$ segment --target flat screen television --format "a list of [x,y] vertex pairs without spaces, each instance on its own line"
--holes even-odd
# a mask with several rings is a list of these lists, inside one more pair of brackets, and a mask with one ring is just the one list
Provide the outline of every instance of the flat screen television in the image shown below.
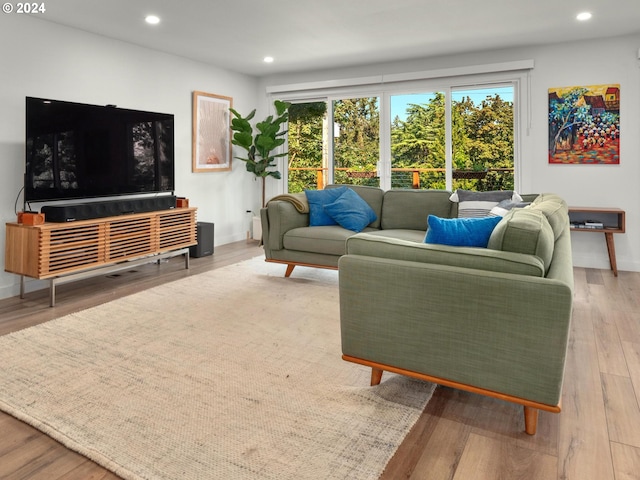
[[72,199],[78,199],[135,194],[147,194],[174,191],[174,115],[125,109],[112,106],[101,106],[30,97],[26,97],[26,161],[24,195],[25,203]]

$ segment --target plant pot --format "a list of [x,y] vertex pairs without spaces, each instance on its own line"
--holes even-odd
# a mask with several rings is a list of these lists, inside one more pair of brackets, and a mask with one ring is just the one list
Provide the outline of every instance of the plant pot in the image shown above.
[[258,216],[253,216],[252,219],[252,236],[253,240],[258,240],[259,242],[262,238],[262,231],[261,218]]

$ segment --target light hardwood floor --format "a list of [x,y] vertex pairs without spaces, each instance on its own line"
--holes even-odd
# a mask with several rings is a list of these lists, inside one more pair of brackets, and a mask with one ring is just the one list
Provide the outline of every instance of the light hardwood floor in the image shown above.
[[[416,425],[401,446],[381,478],[387,480],[409,479],[450,480],[639,480],[640,473],[640,273],[620,272],[616,279],[610,271],[575,268],[575,298],[572,330],[565,376],[562,414],[540,412],[537,436],[525,435],[521,407],[470,393],[439,387]],[[99,277],[58,287],[56,307],[50,309],[46,291],[29,293],[25,299],[13,298],[0,301],[0,335],[24,328],[159,284],[228,265],[263,253],[255,243],[239,242],[217,248],[213,256],[192,260],[188,272],[179,258],[157,265],[152,264],[109,277]],[[0,479],[114,480],[118,477],[10,416],[0,413]]]

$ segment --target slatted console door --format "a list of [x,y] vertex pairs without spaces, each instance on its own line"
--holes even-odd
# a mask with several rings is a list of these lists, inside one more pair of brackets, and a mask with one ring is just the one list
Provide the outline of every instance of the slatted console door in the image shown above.
[[45,223],[41,225],[27,225],[9,222],[6,227],[5,271],[21,275],[21,298],[24,294],[24,277],[50,280],[51,306],[55,304],[55,284],[94,275],[103,274],[108,270],[114,271],[176,255],[185,255],[185,264],[188,269],[188,247],[196,244],[196,208],[178,208],[169,210],[63,223]]

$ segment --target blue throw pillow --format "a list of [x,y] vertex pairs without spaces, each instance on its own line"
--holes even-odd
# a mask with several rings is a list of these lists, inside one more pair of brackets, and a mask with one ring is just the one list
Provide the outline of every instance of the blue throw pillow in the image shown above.
[[428,228],[424,243],[449,245],[454,246],[481,247],[486,248],[492,232],[502,218],[498,216],[492,217],[470,218],[440,218],[433,215],[428,215]]
[[368,225],[377,219],[375,212],[364,199],[361,198],[356,192],[348,188],[334,202],[324,206],[325,212],[343,228],[357,232],[361,231]]
[[338,223],[324,211],[324,206],[337,200],[339,196],[343,194],[349,188],[345,187],[339,187],[322,190],[305,190],[305,194],[309,205],[310,226],[318,226],[335,225]]

